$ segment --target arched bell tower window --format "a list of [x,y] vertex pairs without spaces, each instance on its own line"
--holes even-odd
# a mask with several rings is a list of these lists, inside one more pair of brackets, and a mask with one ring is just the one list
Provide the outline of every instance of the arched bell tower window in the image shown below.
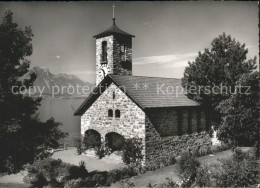
[[115,110],[115,116],[116,118],[120,118],[120,110]]
[[103,41],[102,44],[102,63],[107,63],[107,41]]
[[108,117],[113,117],[113,111],[114,110],[110,109],[108,111]]
[[121,61],[126,61],[126,51],[125,53],[126,49],[125,45],[121,45],[120,48],[120,57]]

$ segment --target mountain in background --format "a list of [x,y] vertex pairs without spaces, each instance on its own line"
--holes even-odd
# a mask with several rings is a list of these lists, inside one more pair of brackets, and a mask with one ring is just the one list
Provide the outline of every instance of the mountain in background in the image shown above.
[[[91,83],[81,80],[81,79],[74,75],[62,74],[64,73],[54,74],[48,71],[50,69],[42,68],[38,67],[34,67],[23,77],[28,77],[31,73],[35,73],[37,75],[37,79],[34,83],[37,93],[33,95],[39,95],[41,89],[43,93],[42,97],[48,97],[52,96],[59,97],[83,97],[88,96],[93,86]],[[31,90],[31,94],[35,91]],[[78,91],[80,92],[77,92],[77,85],[78,87]],[[84,86],[85,90],[83,92],[83,88]]]

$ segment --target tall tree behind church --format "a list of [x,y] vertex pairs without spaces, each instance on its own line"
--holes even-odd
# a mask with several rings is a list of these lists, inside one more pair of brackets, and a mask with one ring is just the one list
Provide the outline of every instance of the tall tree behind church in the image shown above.
[[[204,52],[199,52],[194,62],[188,62],[188,66],[185,68],[184,75],[182,79],[182,85],[188,89],[188,97],[202,104],[207,107],[209,112],[211,112],[211,118],[215,123],[217,129],[220,121],[220,116],[219,112],[216,108],[219,104],[222,101],[229,98],[231,94],[235,89],[236,83],[243,74],[250,73],[254,71],[256,67],[256,57],[253,59],[247,59],[248,50],[245,46],[245,44],[242,44],[234,39],[229,35],[224,34],[220,35],[211,42],[211,49],[205,49]],[[228,90],[223,89],[222,93],[221,90],[221,85],[224,89],[225,85],[228,89]],[[191,89],[196,87],[196,92]],[[206,88],[210,89],[210,92],[206,91]],[[214,87],[216,92],[212,92]]]

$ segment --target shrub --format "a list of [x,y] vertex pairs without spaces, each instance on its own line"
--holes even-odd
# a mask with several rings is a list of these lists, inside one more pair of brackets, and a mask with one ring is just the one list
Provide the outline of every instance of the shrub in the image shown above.
[[122,158],[124,163],[128,165],[129,164],[133,164],[140,165],[143,158],[143,154],[142,153],[143,147],[142,140],[137,138],[129,138],[131,139],[126,139],[124,143],[123,149],[123,153]]
[[87,169],[86,171],[85,162],[83,161],[81,161],[79,165],[80,166],[73,166],[69,167],[68,172],[68,176],[65,178],[69,180],[74,179],[79,179],[79,178],[83,179],[87,177],[88,173]]
[[176,158],[174,156],[170,155],[171,156],[167,156],[160,158],[158,158],[154,163],[146,165],[145,168],[145,170],[153,171],[157,169],[162,168],[167,166],[172,165],[176,163]]
[[215,175],[218,180],[216,186],[223,187],[247,187],[254,184],[259,183],[257,177],[258,172],[257,169],[256,163],[255,163],[253,158],[239,151],[236,151],[231,159],[222,160],[221,163],[221,168],[220,168],[218,173]]
[[106,184],[106,178],[100,174],[95,174],[93,177],[93,181],[95,182],[96,186],[101,186]]
[[80,186],[82,183],[82,179],[73,179],[68,181],[67,181],[64,186],[64,188],[76,188],[80,187]]
[[195,178],[197,169],[200,165],[200,163],[198,161],[194,156],[187,152],[186,152],[182,154],[178,163],[180,171],[180,172],[184,177],[185,178],[190,178],[192,181]]
[[201,167],[200,166],[197,170],[197,172],[195,180],[195,184],[200,187],[216,187],[214,186],[213,185],[212,174],[209,169],[209,167],[205,166]]
[[77,154],[80,155],[82,154],[83,150],[82,141],[81,137],[78,137],[74,139],[74,143],[77,150]]
[[43,179],[36,180],[42,176],[39,174],[42,174],[45,179],[46,179],[48,183],[54,186],[58,186],[59,184],[63,182],[63,178],[68,175],[68,168],[73,165],[71,165],[64,163],[59,159],[60,160],[50,159],[52,158],[48,158],[44,159],[35,161],[31,166],[30,164],[27,168],[28,171],[28,175],[24,177],[24,182],[27,183],[37,183],[37,181],[42,181]]
[[43,174],[44,173],[39,172],[41,173],[38,173],[34,179],[33,178],[31,182],[30,182],[33,188],[34,187],[40,188],[45,186],[48,185],[48,182]]
[[138,173],[134,166],[127,166],[129,167],[125,167],[120,169],[115,169],[108,172],[107,180],[107,184],[109,185],[120,180],[131,177],[137,175],[138,175]]

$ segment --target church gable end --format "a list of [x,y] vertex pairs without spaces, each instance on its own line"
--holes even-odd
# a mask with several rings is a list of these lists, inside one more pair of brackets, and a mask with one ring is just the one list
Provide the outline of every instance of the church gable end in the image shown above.
[[115,132],[124,136],[127,138],[134,137],[144,138],[145,132],[145,113],[119,88],[112,82],[108,87],[88,109],[81,117],[81,134],[85,135],[86,130],[93,129],[97,131],[104,137],[107,133],[111,132]]

